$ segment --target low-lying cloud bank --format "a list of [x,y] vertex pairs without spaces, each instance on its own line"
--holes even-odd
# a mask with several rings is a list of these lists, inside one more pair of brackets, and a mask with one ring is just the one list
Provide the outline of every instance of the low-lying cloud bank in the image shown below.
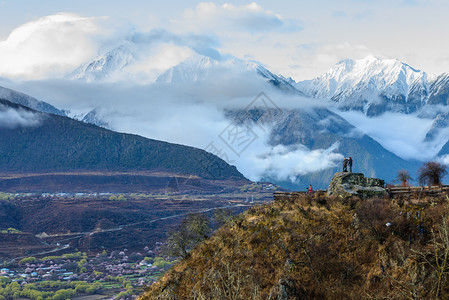
[[388,112],[376,117],[366,117],[362,112],[350,111],[344,112],[333,110],[364,133],[377,141],[385,148],[395,154],[404,159],[413,159],[423,161],[433,159],[449,139],[449,128],[445,128],[439,131],[433,139],[427,140],[426,135],[432,127],[434,119],[425,117],[419,117],[419,113],[413,114],[390,113]]
[[29,127],[40,126],[42,119],[40,115],[36,113],[19,109],[14,109],[4,106],[0,104],[0,128],[8,128],[12,129],[18,127]]
[[298,176],[323,170],[334,167],[343,159],[343,155],[338,152],[338,142],[327,149],[308,150],[304,145],[296,145],[292,147],[288,147],[281,145],[274,146],[263,149],[257,149],[261,152],[252,152],[247,159],[252,163],[247,170],[248,174],[255,173],[251,175],[256,180],[260,180],[262,175],[266,178],[278,181],[289,181],[293,183],[298,182]]

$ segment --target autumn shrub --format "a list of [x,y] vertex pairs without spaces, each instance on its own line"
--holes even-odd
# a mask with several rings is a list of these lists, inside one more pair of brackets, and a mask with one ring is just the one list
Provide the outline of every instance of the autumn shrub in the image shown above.
[[390,233],[389,225],[394,217],[395,213],[390,205],[387,200],[377,198],[373,198],[362,202],[356,210],[357,215],[361,225],[369,230],[371,234],[377,241],[382,243]]

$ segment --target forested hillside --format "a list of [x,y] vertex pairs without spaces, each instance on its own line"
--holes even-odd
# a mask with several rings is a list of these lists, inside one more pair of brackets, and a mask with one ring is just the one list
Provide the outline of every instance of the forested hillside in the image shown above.
[[[119,133],[64,117],[35,111],[25,107],[0,99],[0,111],[5,113],[17,111],[22,113],[21,123],[0,126],[0,172],[27,172],[38,173],[42,172],[91,171],[161,171],[194,175],[209,179],[244,179],[243,175],[233,166],[228,165],[225,161],[205,151],[191,147],[154,140],[135,135]],[[33,122],[28,124],[25,118],[33,116]]]

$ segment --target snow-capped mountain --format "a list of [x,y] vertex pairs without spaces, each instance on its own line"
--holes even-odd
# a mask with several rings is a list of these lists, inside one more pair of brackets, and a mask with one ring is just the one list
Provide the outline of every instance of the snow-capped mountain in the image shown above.
[[430,129],[427,133],[425,138],[428,142],[436,138],[438,133],[442,129],[448,128],[449,126],[449,113],[447,112],[442,112],[437,115],[434,120]]
[[69,79],[82,80],[88,82],[95,82],[113,80],[115,75],[116,76],[135,60],[134,55],[129,47],[122,45],[98,57],[91,62],[83,65],[79,67],[66,77]]
[[115,48],[100,55],[92,61],[82,65],[65,77],[70,80],[79,80],[92,83],[99,82],[119,82],[123,80],[130,80],[139,84],[165,83],[169,84],[184,83],[190,83],[210,79],[223,72],[231,72],[235,74],[242,74],[246,72],[253,72],[259,75],[267,82],[281,91],[305,96],[293,86],[294,82],[291,78],[287,79],[282,76],[274,74],[259,63],[251,61],[247,61],[228,56],[228,58],[219,60],[197,53],[194,49],[172,45],[165,45],[166,48],[154,49],[151,45],[128,41]]
[[448,105],[449,103],[449,73],[445,73],[438,76],[431,82],[430,87],[430,92],[429,97],[428,104],[439,105]]
[[314,79],[297,83],[296,87],[307,95],[316,98],[328,99],[337,103],[341,109],[362,111],[369,116],[379,115],[387,111],[410,113],[414,112],[427,103],[430,90],[429,78],[427,74],[395,59],[383,59],[370,56],[364,59],[356,60],[347,59],[339,62],[325,74]]
[[15,91],[11,89],[0,86],[0,99],[8,100],[8,101],[28,107],[35,110],[47,113],[59,115],[66,116],[65,112],[56,108],[53,106],[45,102],[36,99],[23,93]]
[[66,116],[72,119],[86,123],[87,123],[108,129],[112,130],[112,129],[109,124],[105,121],[102,119],[100,111],[99,113],[100,108],[98,108],[90,109],[92,108],[81,111],[77,111],[65,110]]
[[179,64],[167,70],[156,79],[156,82],[161,83],[174,83],[195,82],[199,80],[202,80],[207,78],[213,68],[219,68],[219,62],[209,57],[197,54],[196,54],[183,61]]
[[[438,76],[429,75],[406,64],[396,59],[383,59],[370,56],[364,59],[358,60],[347,59],[339,62],[323,75],[311,80],[299,82],[294,86],[312,98],[322,99],[336,103],[338,108],[343,111],[351,110],[362,112],[374,122],[381,122],[395,116],[400,120],[406,120],[412,124],[414,117],[424,131],[424,135],[416,131],[414,146],[420,144],[420,149],[415,152],[417,159],[423,152],[427,155],[445,155],[449,152],[449,96],[449,72]],[[408,154],[403,153],[398,149],[388,148],[388,142],[381,137],[386,136],[381,132],[384,124],[378,123],[379,132],[372,128],[369,130],[373,136],[377,136],[379,142],[395,153],[409,159]],[[379,117],[386,112],[392,112],[397,114]],[[438,152],[446,141],[447,143],[439,154]],[[396,139],[392,144],[400,142]],[[400,114],[409,115],[406,117]]]
[[94,109],[85,115],[79,120],[86,123],[88,123],[101,127],[110,129],[108,128],[110,128],[109,124],[102,119],[96,109]]
[[234,58],[223,61],[219,61],[203,55],[195,54],[190,57],[179,64],[167,70],[157,78],[156,82],[161,83],[191,83],[207,79],[211,76],[227,72],[237,74],[250,73],[258,75],[272,86],[284,92],[294,94],[305,96],[304,94],[295,88],[292,84],[293,80],[284,78],[283,76],[276,75],[258,63],[253,61],[246,61]]
[[263,77],[273,86],[284,92],[291,94],[294,94],[302,96],[306,96],[305,94],[292,85],[296,82],[291,78],[286,78],[281,75],[277,75],[273,73],[266,68],[259,64],[255,62],[247,62],[246,64],[247,68],[253,70]]

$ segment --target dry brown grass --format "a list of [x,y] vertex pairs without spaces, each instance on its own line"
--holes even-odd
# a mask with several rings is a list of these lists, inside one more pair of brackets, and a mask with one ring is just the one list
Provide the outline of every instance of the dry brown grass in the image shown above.
[[253,208],[232,223],[221,228],[209,239],[194,249],[189,258],[183,260],[144,293],[139,299],[443,299],[447,298],[449,291],[449,226],[448,222],[449,202],[446,196],[422,199],[418,202],[410,198],[361,200],[356,198],[347,199],[315,197],[302,194],[295,199],[281,201]]

